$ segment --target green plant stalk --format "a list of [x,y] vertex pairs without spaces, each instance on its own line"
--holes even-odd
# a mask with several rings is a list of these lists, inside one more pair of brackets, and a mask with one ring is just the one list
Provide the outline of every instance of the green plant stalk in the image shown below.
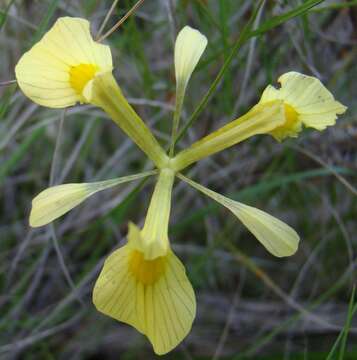
[[170,146],[169,155],[171,157],[174,155],[175,141],[179,127],[179,124],[181,116],[182,108],[186,90],[186,84],[182,84],[182,82],[178,82],[177,84],[178,84],[176,88],[176,99],[174,115],[173,119],[173,123]]

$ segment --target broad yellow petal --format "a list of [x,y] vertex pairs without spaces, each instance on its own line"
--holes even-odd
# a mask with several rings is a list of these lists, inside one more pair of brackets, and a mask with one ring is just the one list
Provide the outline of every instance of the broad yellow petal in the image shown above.
[[296,137],[302,128],[302,124],[307,127],[311,127],[321,131],[327,127],[335,124],[338,115],[343,114],[347,108],[339,102],[335,100],[330,91],[323,85],[319,79],[296,72],[289,72],[282,75],[278,80],[281,85],[280,89],[276,89],[270,85],[263,92],[260,103],[265,103],[274,100],[283,100],[285,105],[286,119],[286,123],[270,133],[279,141],[289,136]]
[[143,173],[104,181],[88,183],[77,183],[65,184],[51,187],[43,191],[33,199],[29,222],[31,227],[37,227],[45,225],[63,215],[81,203],[92,195],[102,190],[130,181],[135,180],[154,174],[155,170]]
[[280,220],[258,209],[230,199],[207,188],[189,179],[181,174],[178,174],[178,177],[227,208],[237,217],[269,252],[275,256],[279,257],[292,256],[297,250],[299,241],[299,237],[295,230]]
[[179,33],[176,40],[175,47],[174,55],[175,63],[175,72],[176,76],[177,88],[185,88],[193,72],[207,45],[207,38],[197,30],[192,28],[189,26],[185,26]]
[[51,29],[45,34],[41,40],[22,56],[15,68],[16,78],[21,89],[29,98],[40,105],[56,108],[62,108],[73,105],[78,101],[85,102],[82,92],[86,85],[99,73],[107,72],[112,70],[112,59],[109,47],[95,42],[91,36],[88,21],[80,18],[63,17],[58,19]]
[[99,311],[115,319],[126,323],[134,327],[146,336],[152,344],[156,354],[161,355],[166,353],[173,349],[186,337],[190,330],[196,313],[196,304],[194,292],[189,280],[186,275],[184,266],[171,250],[165,256],[150,260],[145,260],[143,254],[133,249],[128,245],[113,252],[107,259],[94,287],[93,294],[93,303]]
[[322,114],[330,112],[337,114],[343,114],[347,108],[339,102],[334,99],[334,97],[328,89],[323,85],[319,79],[295,72],[290,72],[282,75],[278,80],[281,85],[281,90],[280,88],[281,95],[285,101],[293,106],[299,114]]

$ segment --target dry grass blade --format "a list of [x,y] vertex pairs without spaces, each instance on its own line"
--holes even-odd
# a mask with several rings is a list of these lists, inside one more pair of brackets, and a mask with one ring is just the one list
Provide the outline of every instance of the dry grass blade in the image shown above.
[[319,157],[307,149],[305,149],[300,146],[289,146],[292,148],[297,150],[297,151],[302,153],[327,169],[346,187],[353,195],[357,196],[357,189],[342,176],[339,174],[329,165],[323,160]]
[[97,40],[98,42],[102,42],[104,40],[109,36],[121,26],[137,9],[144,1],[145,0],[140,0],[135,3],[135,4],[117,23],[109,30],[103,35],[98,38]]
[[99,41],[101,40],[99,40],[104,29],[107,23],[115,8],[118,3],[119,0],[114,0],[104,19],[100,27],[96,36],[96,40]]
[[9,81],[4,81],[0,82],[0,86],[6,86],[17,83],[17,81],[15,80],[7,80]]

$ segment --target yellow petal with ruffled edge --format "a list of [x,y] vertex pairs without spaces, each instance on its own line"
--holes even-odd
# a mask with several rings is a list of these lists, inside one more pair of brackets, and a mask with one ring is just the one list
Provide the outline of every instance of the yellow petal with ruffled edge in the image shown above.
[[131,244],[131,235],[129,231],[129,243],[123,247],[113,252],[107,259],[94,287],[93,294],[93,303],[99,311],[115,319],[126,323],[134,327],[146,336],[152,344],[156,354],[161,355],[166,353],[173,349],[186,337],[190,330],[196,313],[196,302],[194,292],[189,280],[186,275],[184,266],[170,249],[166,255],[150,260],[145,260],[144,254]]
[[284,125],[278,127],[271,132],[271,135],[280,141],[287,137],[296,137],[302,129],[302,125],[314,128],[321,131],[327,127],[335,124],[337,117],[345,112],[347,108],[339,102],[335,100],[333,96],[325,86],[321,82],[319,79],[296,72],[289,72],[282,75],[277,81],[282,85],[278,90],[270,85],[263,92],[260,102],[262,104],[270,102],[274,100],[284,100],[285,108],[286,121]]
[[63,17],[58,19],[50,30],[45,34],[41,40],[22,56],[15,68],[17,81],[24,94],[38,104],[53,108],[63,108],[73,105],[77,102],[87,102],[83,95],[84,88],[92,86],[92,79],[98,74],[112,71],[112,58],[109,46],[103,45],[94,41],[90,33],[90,25],[88,21],[80,18]]
[[174,57],[175,63],[175,71],[177,86],[178,89],[186,87],[189,80],[207,45],[207,38],[197,30],[192,28],[189,26],[185,26],[179,33],[176,40],[175,45]]
[[64,184],[47,188],[35,197],[32,201],[32,207],[29,222],[31,227],[37,227],[45,225],[65,214],[91,196],[98,192],[123,183],[143,178],[156,173],[155,171],[148,171],[140,174],[132,175],[104,181],[87,183],[78,183]]
[[190,185],[216,201],[231,211],[248,229],[271,254],[278,257],[284,257],[293,255],[297,250],[299,241],[299,237],[295,230],[280,220],[258,209],[230,199],[203,186],[186,177],[178,173],[178,177]]

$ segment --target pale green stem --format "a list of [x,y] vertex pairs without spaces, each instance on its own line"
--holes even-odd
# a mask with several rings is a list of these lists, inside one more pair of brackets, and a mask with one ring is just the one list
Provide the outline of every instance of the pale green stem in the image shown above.
[[111,118],[139,147],[155,164],[159,168],[164,167],[168,161],[167,155],[154,136],[151,131],[130,105],[125,98],[111,73],[108,73],[97,76],[93,81],[93,94],[90,102],[102,108]]
[[92,191],[88,196],[89,196],[99,191],[100,191],[128,182],[141,179],[155,174],[159,171],[157,170],[150,170],[152,171],[148,171],[132,175],[116,178],[97,182],[93,183],[88,183],[88,187],[89,186],[94,189]]
[[169,249],[168,230],[169,221],[171,206],[171,201],[172,189],[175,177],[175,173],[170,169],[165,168],[161,170],[152,196],[142,232],[142,236],[146,244],[147,248],[145,255],[146,258],[154,258],[166,255]]
[[180,121],[183,103],[185,95],[186,88],[186,84],[181,81],[179,81],[178,83],[177,81],[176,92],[176,97],[175,110],[173,120],[173,125],[172,130],[170,148],[169,155],[171,158],[174,154],[175,142],[179,127],[179,123]]

